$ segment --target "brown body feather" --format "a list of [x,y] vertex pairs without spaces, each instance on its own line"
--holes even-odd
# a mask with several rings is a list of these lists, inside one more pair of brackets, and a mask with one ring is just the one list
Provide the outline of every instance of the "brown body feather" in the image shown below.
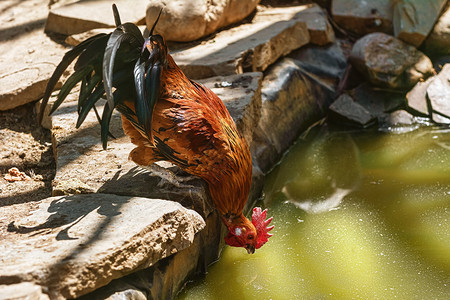
[[[149,165],[159,160],[169,160],[190,173],[199,176],[208,182],[213,200],[221,215],[233,218],[241,215],[250,189],[252,169],[251,156],[247,143],[238,131],[228,111],[220,99],[209,89],[188,79],[181,71],[169,54],[167,67],[163,70],[161,80],[162,84],[159,99],[154,108],[152,127],[153,136],[156,142],[152,143],[148,137],[137,129],[130,121],[123,117],[123,127],[126,134],[131,137],[131,141],[137,146],[130,154],[130,158],[139,165]],[[126,102],[126,106],[134,110],[133,102]]]

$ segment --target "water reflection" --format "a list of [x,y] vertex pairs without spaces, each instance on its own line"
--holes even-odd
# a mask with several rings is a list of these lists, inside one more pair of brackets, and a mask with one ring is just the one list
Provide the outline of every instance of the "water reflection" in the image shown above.
[[448,299],[450,291],[450,135],[446,131],[429,128],[403,134],[328,132],[324,129],[304,142],[300,141],[290,150],[281,163],[266,178],[264,203],[274,217],[274,235],[267,244],[253,255],[248,255],[239,249],[226,248],[220,261],[211,267],[207,276],[189,287],[179,298],[184,299],[315,299],[319,298],[340,299],[358,298],[381,299]]

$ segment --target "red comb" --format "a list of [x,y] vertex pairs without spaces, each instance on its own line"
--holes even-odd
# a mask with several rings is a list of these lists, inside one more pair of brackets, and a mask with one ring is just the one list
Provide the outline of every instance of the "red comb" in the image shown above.
[[255,247],[257,249],[261,247],[263,245],[268,241],[268,238],[272,236],[272,234],[267,233],[275,227],[273,226],[268,227],[268,226],[274,217],[268,218],[270,219],[265,220],[267,216],[267,210],[266,208],[263,212],[260,207],[255,207],[253,210],[252,218],[252,222],[256,229],[257,233],[257,239]]

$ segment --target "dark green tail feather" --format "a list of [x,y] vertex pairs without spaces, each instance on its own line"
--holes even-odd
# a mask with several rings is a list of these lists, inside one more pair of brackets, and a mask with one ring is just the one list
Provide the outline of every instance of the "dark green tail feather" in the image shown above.
[[[128,119],[136,117],[144,124],[135,124],[140,133],[151,132],[151,119],[153,108],[159,97],[161,66],[148,51],[145,47],[146,41],[137,26],[131,23],[122,24],[117,9],[113,4],[113,11],[117,27],[112,34],[99,34],[84,41],[66,53],[50,79],[45,91],[39,116],[39,122],[42,122],[43,114],[51,94],[58,81],[64,72],[78,56],[78,58],[74,66],[74,72],[64,83],[52,108],[50,114],[54,112],[62,103],[74,87],[80,82],[82,83],[78,101],[78,116],[76,127],[80,127],[91,109],[95,112],[101,126],[101,135],[102,145],[106,150],[108,135],[112,136],[109,132],[109,125],[113,111],[116,107],[120,112],[125,112]],[[95,105],[97,101],[106,95],[107,100],[101,119]],[[136,112],[129,109],[124,109],[125,105],[121,104],[126,99],[131,100],[135,98]],[[135,78],[134,67],[140,61],[146,70],[142,71]],[[147,59],[152,56],[152,63]]]

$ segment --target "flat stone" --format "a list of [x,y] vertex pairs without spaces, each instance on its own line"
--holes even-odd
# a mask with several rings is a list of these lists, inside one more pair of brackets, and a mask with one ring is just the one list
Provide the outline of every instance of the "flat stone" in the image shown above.
[[394,35],[401,40],[416,47],[420,46],[433,28],[433,26],[438,18],[442,9],[447,1],[445,0],[431,0],[427,1],[419,0],[406,0],[393,2],[393,21]]
[[[52,40],[42,32],[45,18],[48,9],[46,4],[42,2],[41,4],[31,3],[32,7],[25,1],[21,1],[10,5],[15,9],[10,9],[6,8],[3,12],[5,14],[10,13],[14,16],[4,22],[0,22],[0,30],[2,34],[0,38],[0,52],[2,53],[0,57],[0,111],[7,110],[14,108],[39,99],[43,96],[46,85],[57,64],[67,49]],[[22,13],[14,14],[14,11],[23,11],[28,13]]]
[[448,3],[446,8],[444,9],[444,13],[440,16],[437,22],[434,26],[433,29],[426,39],[423,45],[424,52],[429,53],[434,55],[441,54],[447,55],[450,54],[450,3]]
[[42,287],[38,285],[34,284],[30,282],[24,282],[20,283],[7,285],[0,285],[0,299],[4,300],[9,299],[22,300],[20,299],[27,300],[49,300],[48,295],[42,292]]
[[[101,33],[107,34],[112,33],[114,29],[112,28],[96,28],[81,33],[70,35],[65,39],[65,43],[72,46],[76,46],[83,41],[91,37]],[[145,25],[143,25],[137,26],[144,35],[147,30]]]
[[246,139],[249,144],[252,142],[253,132],[259,121],[261,113],[261,85],[263,74],[260,72],[251,72],[247,73],[227,76],[219,76],[205,79],[198,81],[212,90],[223,101],[234,120],[238,129]]
[[28,217],[10,224],[10,230],[18,232],[0,245],[0,283],[15,281],[30,281],[45,287],[51,299],[73,298],[83,295],[113,280],[131,272],[151,266],[161,259],[184,249],[193,243],[195,234],[205,226],[203,219],[194,211],[186,209],[179,204],[164,200],[102,194],[91,194],[47,198],[39,202],[39,208]]
[[[45,27],[45,31],[58,33],[66,35],[78,34],[96,28],[106,28],[115,27],[115,23],[112,10],[112,2],[105,0],[90,1],[88,0],[81,0],[50,10]],[[145,25],[145,14],[147,1],[119,0],[113,1],[117,6],[119,11],[122,23],[130,22],[139,25]]]
[[309,6],[292,6],[294,7],[270,8],[257,13],[250,23],[240,25],[218,33],[212,39],[204,41],[196,45],[183,45],[184,48],[172,49],[171,53],[174,59],[183,71],[189,78],[196,79],[218,76],[237,74],[249,71],[263,71],[271,64],[281,57],[309,42],[309,34],[306,24],[302,19],[302,11],[306,10]]
[[364,83],[353,89],[348,93],[353,97],[354,101],[361,105],[373,115],[379,117],[383,116],[384,114],[395,110],[404,105],[406,101],[404,93],[398,93],[380,89],[374,87],[367,83]]
[[306,22],[307,26],[310,36],[310,43],[316,45],[322,46],[335,42],[335,36],[333,28],[328,20],[326,11],[316,4],[311,4],[307,9],[300,13],[302,19]]
[[292,53],[287,56],[294,59],[297,65],[298,65],[304,70],[312,74],[319,76],[322,84],[324,83],[330,86],[334,86],[337,85],[342,77],[347,66],[347,59],[341,48],[335,43],[320,47],[312,45],[308,45],[292,52]]
[[148,3],[146,21],[148,29],[152,27],[162,8],[163,9],[155,31],[164,36],[166,40],[182,42],[193,41],[213,33],[218,29],[240,21],[253,12],[260,0],[243,0],[239,1],[227,0],[218,1],[200,0],[191,1],[177,0],[166,1],[162,0],[149,0]]
[[408,109],[415,115],[423,117],[430,117],[430,113],[428,108],[427,97],[426,92],[427,94],[427,89],[429,85],[434,78],[435,77],[431,77],[424,81],[420,81],[406,94],[407,104]]
[[221,250],[224,244],[223,237],[226,233],[218,213],[213,213],[206,220],[206,227],[195,235],[193,244],[186,249],[177,253],[158,262],[150,268],[138,271],[119,279],[113,281],[107,285],[93,292],[79,298],[79,300],[104,299],[114,300],[115,299],[133,299],[137,300],[154,299],[173,299],[178,292],[185,286],[186,278],[190,278],[197,273],[206,274],[207,266],[214,262],[219,258]]
[[337,100],[333,102],[329,108],[330,112],[330,118],[338,120],[338,123],[342,123],[357,126],[364,128],[368,127],[376,123],[376,117],[370,113],[367,109],[360,104],[354,101],[352,97],[347,94],[342,94]]
[[450,64],[446,64],[441,71],[430,83],[427,88],[427,94],[433,114],[433,120],[439,123],[443,123],[448,124],[450,117]]
[[374,32],[392,33],[392,9],[391,0],[363,1],[365,0],[332,0],[331,13],[334,21],[345,30],[355,33],[358,35],[363,35]]
[[425,78],[433,74],[433,67],[430,59],[421,52],[417,50],[413,47],[389,35],[382,33],[373,33],[365,36],[357,41],[354,45],[349,59],[353,66],[367,78],[372,83],[378,86],[406,90],[410,88],[420,80]]
[[421,125],[419,120],[415,116],[408,112],[404,110],[398,110],[384,115],[378,118],[378,130],[383,132],[394,133],[398,134],[410,132],[418,129]]
[[387,118],[384,120],[385,122],[384,124],[388,126],[394,126],[411,125],[415,123],[414,116],[406,111],[404,110],[398,110],[389,114]]

